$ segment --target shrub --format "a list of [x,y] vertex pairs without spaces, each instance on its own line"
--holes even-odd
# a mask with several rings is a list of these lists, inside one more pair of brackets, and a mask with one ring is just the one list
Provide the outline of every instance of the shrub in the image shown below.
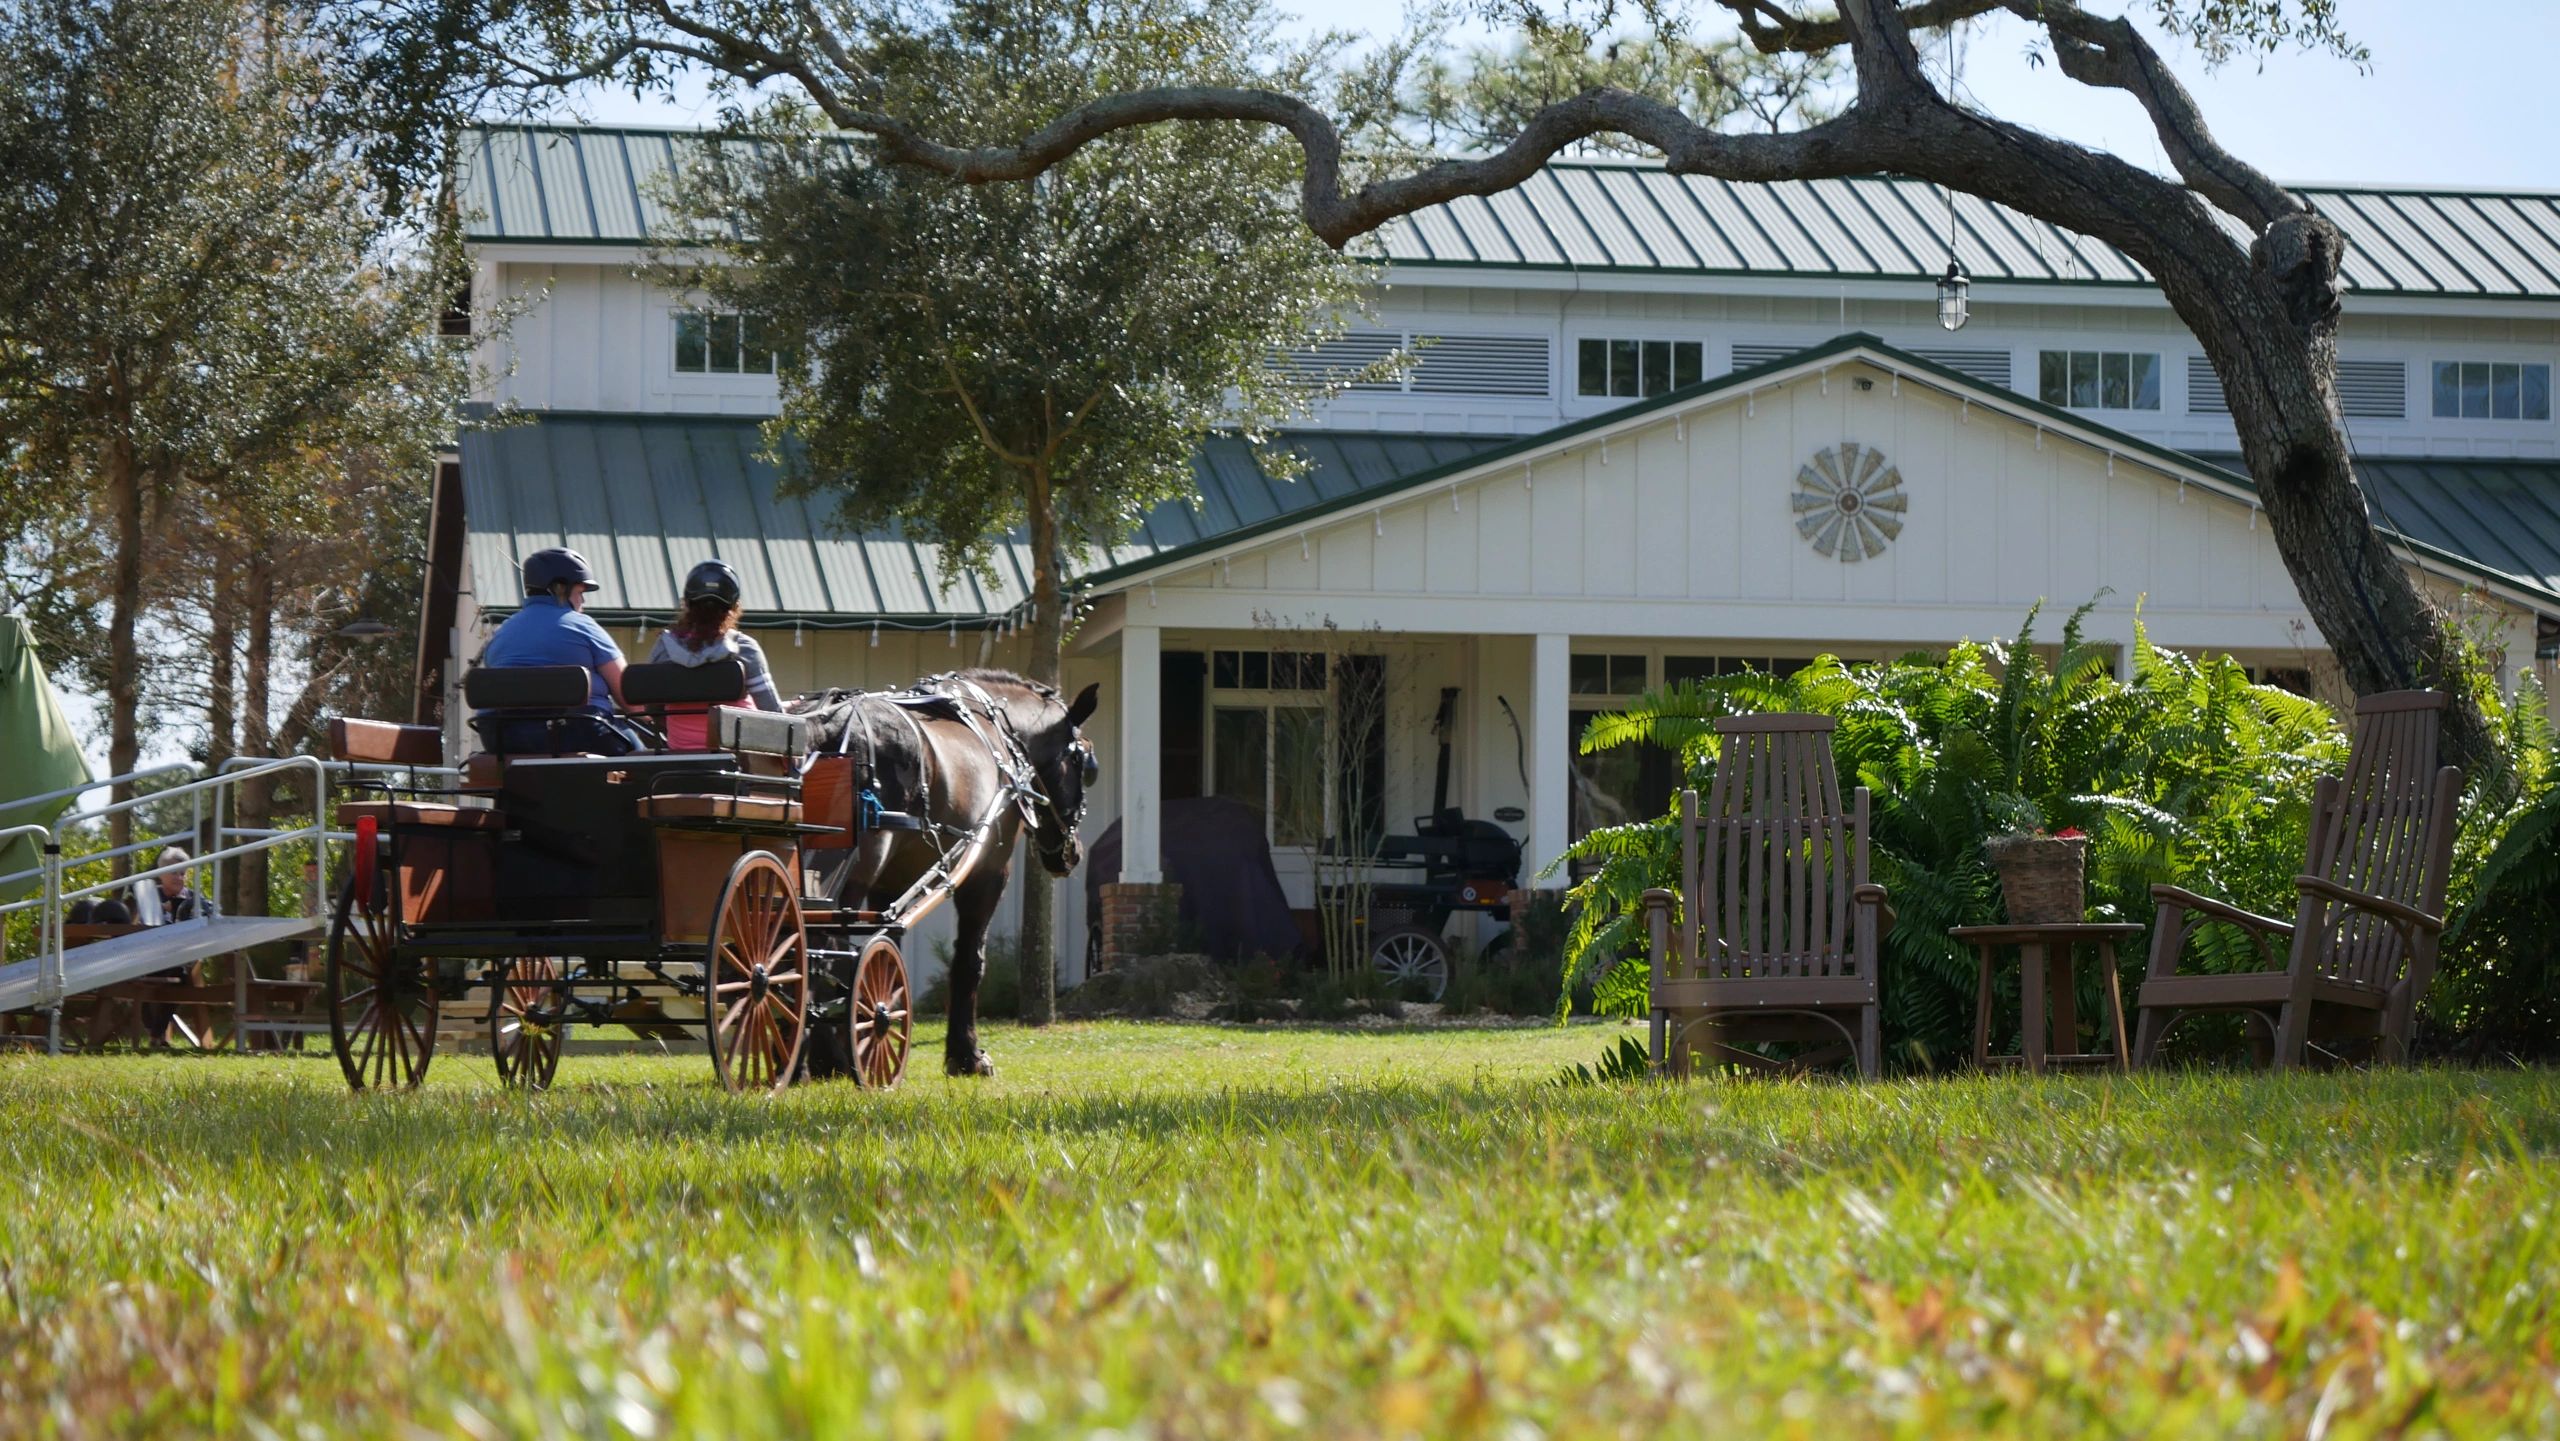
[[[1019,1019],[1022,990],[1018,942],[1012,935],[990,936],[984,946],[984,961],[979,988],[977,1012],[982,1018]],[[949,1008],[952,949],[947,941],[936,944],[936,953],[942,971],[917,997],[917,1013],[925,1015],[946,1014]]]
[[[2148,923],[2151,884],[2171,881],[2251,909],[2290,914],[2314,779],[2342,765],[2345,738],[2325,705],[2278,689],[2253,685],[2228,657],[2192,658],[2154,648],[2137,621],[2130,681],[2115,677],[2108,654],[2082,637],[2085,606],[2066,624],[2058,653],[2049,664],[2033,646],[2034,611],[2014,640],[1855,666],[1826,656],[1786,679],[1751,673],[1667,687],[1589,725],[1583,750],[1653,742],[1679,754],[1687,784],[1705,793],[1714,769],[1716,716],[1799,710],[1835,717],[1834,749],[1842,783],[1871,789],[1871,867],[1900,914],[1882,952],[1887,1050],[1924,1066],[1968,1053],[1974,1004],[1974,961],[1946,936],[1950,927],[2003,920],[2002,902],[1981,843],[1994,834],[2075,826],[2091,835],[2088,880],[2092,915],[2103,920]],[[1596,974],[1598,1010],[1630,1015],[1646,1011],[1649,974],[1637,904],[1646,887],[1677,887],[1676,811],[1656,820],[1593,832],[1570,851],[1601,866],[1575,889],[1567,975]],[[2209,931],[2198,936],[2197,965],[2254,963],[2235,941]],[[1624,957],[1602,974],[1598,959]]]

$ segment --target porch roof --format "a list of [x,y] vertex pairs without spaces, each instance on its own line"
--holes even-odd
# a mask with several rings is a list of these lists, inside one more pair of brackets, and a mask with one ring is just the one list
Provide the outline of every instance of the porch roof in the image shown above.
[[[461,439],[463,500],[472,573],[482,578],[483,610],[513,610],[512,586],[490,586],[485,577],[513,575],[523,554],[565,544],[587,556],[602,583],[590,609],[613,621],[671,614],[686,569],[715,554],[741,571],[748,611],[757,623],[990,626],[1022,605],[1030,591],[1029,545],[1017,534],[995,549],[992,575],[975,575],[951,563],[941,548],[896,526],[854,534],[835,526],[826,498],[786,493],[782,468],[765,456],[759,421],[738,417],[546,413],[519,423],[466,431]],[[1305,458],[1306,473],[1286,479],[1272,475],[1250,444],[1235,436],[1211,437],[1194,459],[1198,499],[1159,506],[1126,541],[1091,555],[1088,571],[1129,565],[1366,493],[1499,445],[1504,437],[1323,432],[1290,433],[1274,443]]]

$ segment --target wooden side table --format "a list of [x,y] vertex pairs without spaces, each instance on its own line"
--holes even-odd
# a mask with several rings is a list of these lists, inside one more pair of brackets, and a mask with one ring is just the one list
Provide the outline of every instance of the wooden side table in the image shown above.
[[[2130,1070],[2117,963],[2117,944],[2140,939],[2146,928],[2138,924],[2080,924],[1966,926],[1951,929],[1950,938],[1972,945],[1978,960],[1974,1060],[1977,1068],[2020,1063],[2030,1074],[2041,1075],[2054,1065],[2108,1065]],[[2014,946],[2022,956],[2022,1055],[1994,1057],[1988,1054],[1995,951]],[[2079,1053],[2074,958],[2080,945],[2093,944],[2099,955],[2113,1052]]]

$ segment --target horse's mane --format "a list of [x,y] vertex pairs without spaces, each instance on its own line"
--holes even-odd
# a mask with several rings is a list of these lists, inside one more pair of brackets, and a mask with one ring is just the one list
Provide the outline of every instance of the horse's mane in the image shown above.
[[963,669],[954,673],[959,678],[982,685],[998,685],[1019,688],[1046,699],[1056,699],[1061,695],[1056,687],[1035,681],[1007,669],[979,667]]

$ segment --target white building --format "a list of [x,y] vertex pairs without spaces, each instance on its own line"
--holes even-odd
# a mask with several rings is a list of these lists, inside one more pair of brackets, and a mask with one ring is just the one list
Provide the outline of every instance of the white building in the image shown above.
[[[1422,341],[1412,375],[1326,402],[1289,441],[1315,463],[1298,481],[1275,481],[1232,439],[1203,449],[1199,506],[1167,508],[1088,571],[1067,681],[1104,683],[1096,736],[1107,768],[1088,833],[1125,816],[1129,879],[1160,874],[1158,819],[1166,799],[1211,792],[1265,802],[1335,712],[1289,658],[1330,623],[1383,657],[1393,716],[1382,743],[1389,818],[1429,806],[1439,691],[1459,688],[1452,799],[1474,817],[1517,814],[1533,871],[1557,855],[1588,809],[1656,805],[1668,773],[1633,756],[1592,764],[1571,754],[1581,718],[1649,685],[1738,663],[1884,655],[2010,634],[2039,599],[2051,619],[2103,591],[2095,633],[2127,641],[2137,600],[2158,643],[2228,652],[2264,672],[2315,678],[2326,655],[2258,515],[2218,384],[2195,342],[2129,260],[2099,244],[1960,195],[1957,247],[1976,280],[1969,326],[1939,330],[1931,281],[1946,262],[1943,192],[1887,178],[1742,187],[1615,162],[1558,164],[1518,192],[1429,211],[1386,231],[1377,329],[1335,343],[1342,359]],[[837,535],[817,502],[779,496],[756,427],[778,405],[771,365],[726,318],[642,278],[656,185],[682,134],[494,128],[477,137],[464,175],[478,297],[523,299],[485,399],[530,411],[535,423],[467,433],[439,489],[421,695],[447,698],[512,593],[516,557],[549,544],[576,546],[603,572],[594,610],[635,650],[669,617],[684,569],[714,553],[736,566],[783,689],[890,685],[961,664],[1008,663],[1028,565],[1018,553],[1000,586],[947,575],[936,553],[897,534]],[[2428,586],[2468,607],[2512,677],[2560,639],[2560,434],[2550,384],[2560,353],[2560,195],[2322,189],[2308,193],[2351,237],[2340,387],[2380,522]],[[1308,905],[1312,851],[1279,834],[1284,883]],[[1083,933],[1083,888],[1067,887],[1063,934]],[[1833,476],[1846,468],[1865,515],[1844,516]]]

